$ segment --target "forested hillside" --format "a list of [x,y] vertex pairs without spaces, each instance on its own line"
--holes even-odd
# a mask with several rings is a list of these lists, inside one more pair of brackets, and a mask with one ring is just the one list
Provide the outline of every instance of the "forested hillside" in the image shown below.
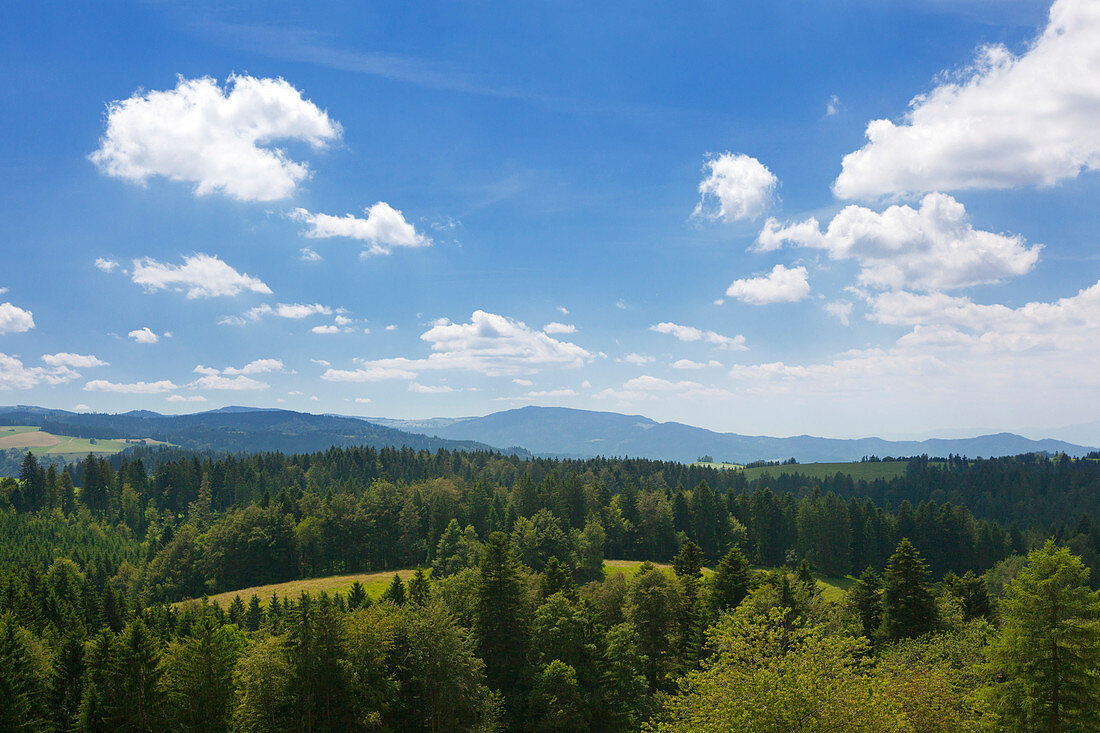
[[[1062,722],[1086,720],[1100,693],[1088,675],[1055,694],[1039,678],[1026,697],[1009,680],[1026,678],[1030,642],[1069,622],[1082,630],[1055,652],[1074,655],[1064,674],[1078,674],[1100,651],[1098,601],[1086,568],[1099,560],[1100,461],[1027,455],[981,461],[916,458],[892,481],[759,475],[658,461],[525,459],[493,453],[359,447],[309,454],[199,455],[176,449],[144,449],[63,469],[24,456],[19,478],[0,481],[0,728],[6,730],[725,730],[955,731],[986,725],[1010,731],[1042,714],[1047,693],[1073,697],[1056,714]],[[416,567],[375,595],[356,583],[346,593],[237,598],[225,606],[173,602],[299,578]],[[605,557],[672,562],[671,573],[645,562],[635,575],[603,574]],[[814,576],[855,576],[841,601],[823,599]],[[1054,622],[1036,613],[1045,593],[1058,593],[1067,605]]]
[[150,438],[198,451],[239,452],[276,451],[299,453],[322,450],[331,446],[366,445],[376,447],[407,447],[417,450],[469,450],[490,449],[489,445],[467,440],[451,440],[406,432],[352,418],[280,410],[230,409],[183,415],[163,415],[147,411],[138,411],[122,414],[77,413],[39,408],[6,408],[0,414],[1,425],[35,425],[49,432],[87,438]]

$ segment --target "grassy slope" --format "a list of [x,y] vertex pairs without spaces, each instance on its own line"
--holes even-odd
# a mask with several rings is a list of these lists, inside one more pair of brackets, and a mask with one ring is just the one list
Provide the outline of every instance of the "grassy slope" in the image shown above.
[[[264,606],[275,592],[282,598],[298,596],[303,590],[315,595],[323,591],[330,593],[346,593],[356,581],[361,582],[370,598],[377,600],[392,581],[394,571],[342,575],[296,580],[282,583],[259,586],[217,594],[209,597],[209,601],[218,603],[222,608],[226,608],[238,594],[245,603],[254,594],[258,595]],[[854,581],[851,577],[839,578],[819,578],[818,583],[826,600],[836,601],[841,599]],[[605,560],[604,567],[606,575],[623,574],[630,580],[637,572],[643,561],[629,560]],[[405,583],[414,574],[415,569],[404,569],[396,571]],[[665,563],[652,563],[666,572],[672,573],[672,565]],[[198,605],[200,599],[193,599],[174,604],[178,606]],[[714,571],[704,567],[704,575],[709,575]],[[764,568],[757,568],[757,572],[766,572]]]
[[752,480],[758,478],[765,473],[775,476],[782,474],[799,474],[815,478],[827,478],[839,473],[851,476],[855,480],[891,479],[905,474],[907,462],[900,461],[892,462],[872,462],[862,463],[858,462],[840,463],[814,463],[758,467],[743,470],[747,479]]
[[741,469],[744,467],[740,464],[730,463],[706,462],[696,462],[689,465],[699,467],[708,468],[712,468],[720,470],[730,470]]
[[[121,440],[100,439],[94,444],[88,439],[51,434],[32,426],[2,426],[0,430],[0,439],[5,439],[0,447],[4,449],[26,449],[36,455],[50,455],[83,456],[89,453],[104,454],[113,454],[124,450],[129,444]],[[57,439],[52,445],[37,445],[43,442],[42,436]],[[22,440],[13,436],[25,436]]]

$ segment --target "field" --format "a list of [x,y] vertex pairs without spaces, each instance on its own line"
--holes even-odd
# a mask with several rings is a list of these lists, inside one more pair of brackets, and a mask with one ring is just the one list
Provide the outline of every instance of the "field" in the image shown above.
[[856,480],[872,481],[876,479],[887,480],[905,475],[907,462],[903,461],[885,462],[813,463],[758,467],[743,469],[747,479],[752,480],[758,478],[766,472],[774,476],[782,474],[799,474],[814,478],[828,478],[839,472],[850,476]]
[[89,453],[104,454],[113,454],[123,450],[133,443],[141,442],[154,443],[149,440],[135,441],[99,439],[94,442],[88,439],[57,435],[43,431],[35,426],[0,426],[0,450],[16,449],[27,450],[36,455],[63,455],[69,457],[85,456]]
[[743,468],[742,464],[713,462],[696,462],[689,465],[696,467],[711,468],[721,470],[735,470]]
[[[346,593],[356,581],[361,583],[370,598],[377,600],[389,585],[395,572],[391,571],[352,574],[297,580],[281,583],[258,586],[216,594],[208,597],[209,602],[216,602],[224,609],[239,595],[246,602],[255,593],[265,606],[275,592],[282,598],[294,598],[304,591],[314,595],[324,591],[330,593]],[[818,578],[823,598],[830,601],[839,601],[855,581],[851,577]],[[604,562],[605,575],[624,574],[628,580],[636,574],[643,561],[609,559]],[[396,572],[405,583],[414,575],[415,569],[403,569]],[[191,599],[173,604],[179,607],[193,606],[200,603],[201,599]],[[667,573],[672,573],[671,563],[651,563]],[[712,575],[713,569],[703,568],[704,576]],[[766,572],[766,568],[753,568],[757,572]]]
[[[818,577],[817,582],[824,599],[830,601],[838,601],[842,599],[849,588],[855,583],[855,579],[851,577]],[[605,574],[623,573],[629,581],[637,572],[643,561],[619,560],[606,560],[604,564]],[[671,564],[661,563],[652,563],[657,567],[671,573],[672,569]],[[761,573],[767,572],[770,568],[754,567],[753,571]],[[709,568],[704,568],[703,573],[705,577],[712,574],[713,570]]]
[[[377,600],[392,581],[395,570],[379,572],[352,574],[298,580],[259,586],[217,594],[208,597],[211,602],[216,602],[225,609],[238,594],[245,602],[254,594],[258,595],[265,606],[275,592],[282,598],[296,598],[303,590],[313,595],[322,592],[346,594],[356,581],[361,583],[370,598]],[[415,569],[403,569],[395,572],[406,582],[414,575]],[[174,605],[186,606],[199,604],[200,599],[191,599]]]

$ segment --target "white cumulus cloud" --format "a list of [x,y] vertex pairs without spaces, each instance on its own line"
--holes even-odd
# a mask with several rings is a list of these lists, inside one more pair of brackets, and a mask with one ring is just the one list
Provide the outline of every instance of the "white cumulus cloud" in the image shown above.
[[30,311],[15,306],[9,302],[0,304],[0,334],[9,333],[20,333],[25,332],[35,327],[33,315]]
[[235,296],[244,291],[271,295],[271,289],[259,279],[239,272],[216,256],[199,253],[194,255],[184,256],[183,265],[173,265],[159,262],[148,257],[133,261],[132,281],[150,292],[169,288],[186,292],[189,299],[224,296]]
[[159,336],[148,327],[141,327],[143,328],[133,330],[128,333],[128,337],[141,344],[153,344],[159,342]]
[[550,322],[543,327],[543,332],[547,334],[566,334],[575,333],[577,329],[574,325],[557,322]]
[[810,291],[807,269],[801,266],[788,268],[778,263],[768,274],[760,276],[735,280],[726,290],[726,295],[753,305],[762,305],[785,302],[795,302],[806,298]]
[[905,205],[889,206],[881,214],[858,205],[849,205],[836,215],[823,233],[814,218],[784,228],[770,218],[759,236],[756,247],[760,250],[772,250],[786,243],[825,250],[832,260],[854,259],[861,265],[858,282],[868,287],[897,289],[942,290],[995,282],[1027,273],[1038,261],[1041,245],[1027,247],[1022,237],[974,229],[962,204],[947,194],[931,193],[923,197],[918,209]]
[[378,202],[364,210],[366,219],[349,214],[342,217],[310,212],[301,208],[295,209],[290,215],[293,219],[307,224],[309,228],[302,235],[311,238],[347,238],[362,241],[370,245],[365,253],[371,255],[388,255],[397,247],[416,248],[430,246],[432,241],[416,231],[414,226],[406,221],[401,211],[395,209],[385,202]]
[[700,201],[693,212],[693,216],[725,221],[750,220],[760,217],[773,201],[778,179],[770,170],[756,159],[742,154],[725,153],[709,159],[705,165],[706,177],[699,185]]
[[66,383],[80,377],[79,373],[66,364],[60,364],[47,367],[28,367],[16,356],[0,353],[0,390],[17,389],[28,389],[40,384],[55,385]]
[[940,190],[995,189],[1023,186],[1050,186],[1061,180],[1076,177],[1082,169],[1100,169],[1100,124],[1096,121],[1100,96],[1100,6],[1094,0],[1056,0],[1050,9],[1048,26],[1019,57],[1000,44],[981,47],[972,66],[910,102],[910,109],[898,124],[882,118],[868,123],[866,146],[844,157],[842,171],[832,186],[840,198],[862,198]]
[[97,268],[104,272],[111,272],[119,266],[116,260],[105,258],[97,258],[94,263]]
[[696,370],[711,367],[722,367],[721,363],[715,360],[709,360],[707,363],[697,362],[687,359],[680,359],[670,364],[671,368],[690,370]]
[[56,367],[61,366],[65,366],[75,368],[89,368],[105,366],[109,365],[108,362],[102,360],[93,355],[86,355],[64,352],[44,355],[41,358],[47,365]]
[[177,385],[168,380],[160,380],[153,382],[116,383],[105,380],[93,380],[86,383],[84,387],[84,391],[94,391],[124,394],[139,394],[143,395],[164,393],[178,389]]
[[141,184],[156,176],[193,184],[196,196],[219,192],[242,201],[267,201],[288,198],[311,172],[306,164],[292,160],[285,151],[271,144],[281,140],[302,140],[317,150],[341,136],[340,125],[283,79],[230,76],[224,88],[213,78],[179,79],[175,90],[140,93],[108,105],[106,131],[91,159],[105,174]]
[[204,389],[238,391],[250,391],[267,389],[270,385],[243,375],[231,377],[214,374],[206,374],[189,385],[191,388]]
[[548,368],[579,367],[593,359],[596,355],[573,343],[556,339],[545,333],[532,329],[522,322],[507,317],[478,310],[473,313],[469,323],[453,323],[447,319],[439,319],[419,337],[429,344],[432,352],[425,359],[400,357],[363,361],[363,368],[356,370],[329,370],[321,377],[332,381],[370,381],[393,378],[392,374],[403,372],[413,375],[428,370],[467,370],[493,376],[509,376],[535,373]]
[[177,403],[200,403],[208,401],[206,397],[199,395],[186,396],[175,394],[166,397],[166,402]]

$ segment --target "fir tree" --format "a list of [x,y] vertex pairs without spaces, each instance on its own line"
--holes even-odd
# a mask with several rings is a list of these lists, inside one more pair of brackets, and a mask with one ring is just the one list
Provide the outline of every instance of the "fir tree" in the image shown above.
[[860,619],[863,635],[869,639],[873,639],[881,626],[882,614],[882,577],[873,568],[868,567],[848,592],[847,600]]
[[77,721],[80,707],[84,668],[84,647],[76,633],[71,633],[64,638],[54,658],[50,680],[49,705],[53,718],[55,729],[61,731],[68,731],[73,729]]
[[263,617],[263,610],[258,595],[254,593],[251,597],[245,614],[244,623],[246,630],[252,632],[258,631],[262,623]]
[[20,628],[9,614],[0,615],[0,730],[16,733],[35,733],[45,727],[45,697],[40,676],[42,671],[37,669],[25,637],[26,631]]
[[893,640],[918,636],[933,630],[938,622],[935,601],[928,587],[928,573],[926,564],[908,539],[902,539],[895,552],[889,559],[883,579],[882,604],[882,632],[886,639]]
[[164,686],[172,721],[177,730],[198,733],[204,731],[223,732],[228,730],[234,701],[233,670],[246,643],[244,638],[233,626],[218,626],[209,615],[204,615],[192,629],[189,636],[171,645],[165,657],[164,670]]
[[399,575],[395,572],[391,583],[383,593],[380,599],[390,601],[397,605],[403,605],[406,601],[406,589]]
[[518,710],[520,692],[525,685],[529,629],[524,606],[524,592],[518,563],[511,551],[507,534],[496,532],[490,535],[481,565],[475,626],[479,655],[485,663],[486,680],[490,688],[502,692],[508,705],[511,717],[515,720]]
[[422,568],[418,567],[408,584],[407,592],[408,600],[415,605],[421,607],[425,606],[430,599],[431,589],[430,582]]
[[363,586],[359,581],[355,581],[349,591],[347,597],[347,604],[348,610],[352,610],[369,605],[369,599]]
[[738,547],[732,547],[718,564],[711,580],[710,605],[713,614],[736,608],[748,594],[750,587],[750,566]]
[[1026,566],[1006,588],[1002,608],[1002,630],[989,647],[989,662],[1001,681],[990,690],[990,698],[1001,725],[1008,730],[1067,732],[1100,730],[1100,679],[1096,672],[1100,662],[1100,595],[1088,588],[1089,569],[1065,548],[1048,541],[1044,547],[1029,553]]

